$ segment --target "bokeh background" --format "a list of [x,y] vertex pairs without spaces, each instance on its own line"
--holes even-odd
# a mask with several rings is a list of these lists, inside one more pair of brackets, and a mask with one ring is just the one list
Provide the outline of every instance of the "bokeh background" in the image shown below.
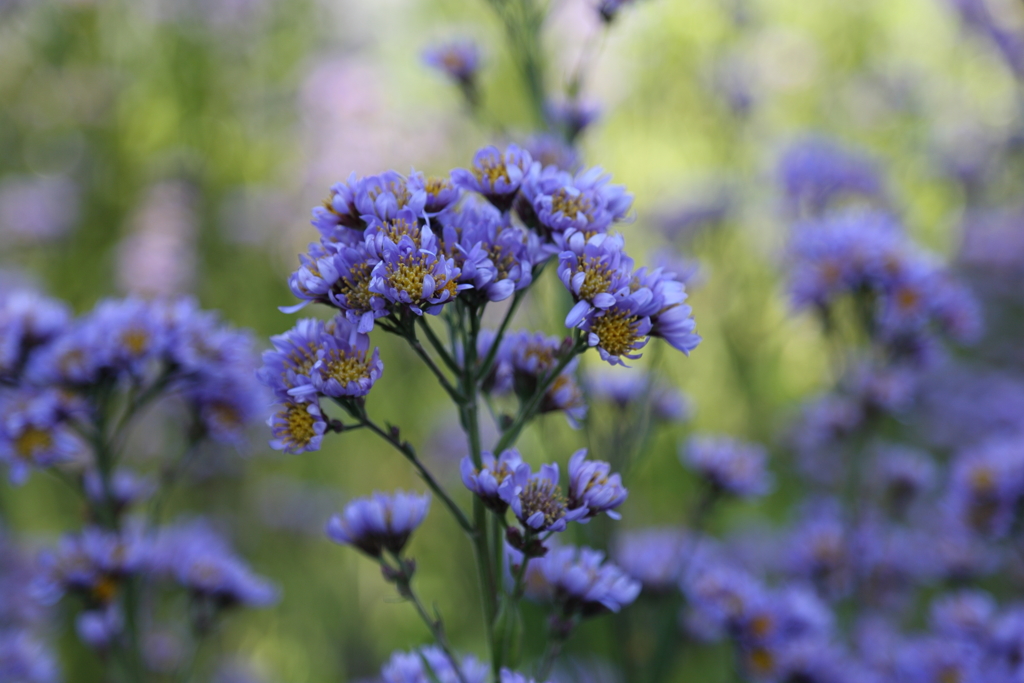
[[[526,135],[535,123],[496,19],[484,0],[0,0],[0,289],[28,280],[84,312],[105,295],[187,293],[265,339],[293,324],[276,306],[294,303],[285,280],[315,233],[308,212],[338,179],[386,170],[439,172],[466,165],[477,147]],[[644,0],[620,13],[589,66],[584,97],[600,104],[604,114],[581,139],[582,156],[634,192],[636,220],[622,229],[638,262],[649,252],[669,248],[701,264],[691,301],[704,342],[690,358],[665,353],[658,369],[692,399],[693,419],[650,440],[627,482],[632,495],[622,511],[625,526],[684,522],[695,489],[677,460],[675,444],[690,431],[716,431],[778,445],[800,401],[835,382],[827,345],[814,319],[792,314],[781,282],[782,247],[789,225],[775,171],[781,150],[810,131],[864,149],[884,172],[887,194],[915,240],[955,260],[972,198],[963,178],[1018,122],[1021,92],[994,46],[965,30],[944,0]],[[423,488],[401,457],[359,433],[328,439],[320,452],[288,457],[271,451],[257,428],[248,451],[210,451],[172,503],[172,515],[206,509],[232,531],[240,550],[284,591],[278,607],[236,614],[219,633],[220,646],[268,681],[346,681],[372,677],[393,650],[427,642],[428,635],[409,607],[395,600],[373,564],[325,541],[322,523],[350,497],[376,489]],[[372,412],[400,426],[461,497],[456,464],[464,452],[453,410],[408,350],[382,336],[385,374],[369,399]],[[445,515],[435,510],[412,544],[421,596],[437,604],[459,649],[482,652],[478,592],[469,544]],[[22,489],[0,484],[0,512],[10,526],[41,543],[78,524],[78,505],[53,481],[36,476]],[[601,25],[588,0],[555,0],[544,36],[552,91],[563,86]],[[484,121],[468,116],[455,88],[420,62],[423,47],[454,37],[473,37],[483,48]],[[588,439],[554,414],[528,431],[520,447],[529,461],[564,460]],[[775,446],[772,467],[781,477],[776,492],[763,502],[732,507],[713,523],[716,530],[784,516],[792,492],[785,449]],[[552,286],[518,317],[516,324],[562,334],[560,293]],[[157,413],[135,433],[132,456],[144,462],[176,437]],[[679,680],[726,681],[715,649],[679,667]],[[70,640],[62,645],[68,681],[100,680],[89,668],[90,655]],[[607,648],[616,636],[600,619],[574,637],[569,652]],[[1024,8],[1018,0],[992,1],[989,8],[1007,30],[1024,30]],[[529,648],[542,637],[540,614],[527,614]]]

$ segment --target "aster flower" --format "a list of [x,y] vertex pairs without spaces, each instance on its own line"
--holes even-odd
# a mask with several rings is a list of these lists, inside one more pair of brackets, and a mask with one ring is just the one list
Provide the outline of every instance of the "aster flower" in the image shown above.
[[70,322],[70,312],[63,303],[43,296],[31,290],[18,290],[0,297],[0,378],[17,376],[28,357],[35,349],[48,343],[66,330]]
[[784,153],[779,163],[777,175],[786,194],[788,206],[792,213],[798,214],[802,212],[819,213],[845,197],[862,197],[874,200],[884,200],[884,190],[882,180],[874,162],[860,153],[846,149],[824,137],[809,137],[795,142]]
[[445,257],[429,225],[420,227],[410,212],[402,211],[394,220],[387,222],[373,221],[367,231],[367,247],[378,254],[381,260],[372,269],[369,291],[382,297],[393,304],[404,305],[417,315],[438,314],[444,304],[452,300],[460,292],[473,286],[468,284],[457,284],[462,273],[453,260]]
[[605,371],[592,371],[586,375],[585,384],[589,395],[594,399],[612,404],[618,409],[624,411],[632,405],[650,401],[651,416],[656,419],[671,422],[682,422],[688,419],[692,411],[689,399],[680,391],[657,380],[642,372],[632,371]]
[[599,166],[583,170],[573,175],[552,166],[541,169],[537,164],[523,182],[522,195],[532,213],[519,212],[528,224],[535,222],[543,227],[545,234],[559,234],[574,229],[588,236],[606,232],[613,223],[625,219],[632,203],[633,195],[620,185],[609,185],[610,177]]
[[66,403],[63,396],[55,389],[41,390],[28,389],[0,394],[0,460],[8,465],[10,481],[15,484],[24,484],[31,470],[44,468],[73,460],[84,449],[67,422]]
[[[381,677],[384,683],[430,683],[434,681],[441,683],[460,683],[460,679],[447,655],[437,646],[426,646],[410,652],[394,652],[388,663],[382,668]],[[459,663],[459,668],[466,679],[464,683],[486,683],[489,678],[490,670],[488,666],[471,655],[466,655]]]
[[240,445],[245,442],[244,428],[265,413],[269,398],[259,383],[254,381],[254,374],[250,367],[247,372],[238,372],[231,375],[214,377],[195,383],[184,392],[184,398],[196,416],[206,435],[219,443]]
[[[540,380],[558,365],[560,355],[567,352],[567,341],[551,336],[523,331],[506,333],[496,355],[495,369],[491,380],[494,392],[513,390],[521,399],[528,400],[536,390]],[[554,380],[542,399],[539,407],[540,413],[558,411],[565,412],[570,425],[576,428],[587,412],[586,401],[575,377],[579,359],[573,359]]]
[[552,166],[564,171],[572,173],[577,170],[581,163],[580,155],[574,147],[569,144],[560,136],[541,133],[528,138],[524,144],[524,148],[529,152],[532,158],[540,164],[542,168]]
[[732,565],[718,561],[697,564],[687,575],[682,578],[681,587],[689,602],[706,623],[720,630],[726,630],[737,625],[748,606],[763,599],[764,587],[748,573]]
[[930,637],[910,641],[898,652],[897,670],[901,679],[917,683],[928,683],[944,681],[961,681],[965,683],[980,683],[989,679],[983,675],[982,668],[983,664],[982,653],[976,646],[958,639]]
[[353,188],[357,187],[359,179],[353,172],[346,182],[340,182],[331,186],[328,196],[321,205],[312,209],[312,224],[327,242],[352,245],[359,241],[364,224],[354,204]]
[[[567,616],[578,614],[586,618],[608,612],[617,612],[635,601],[641,590],[640,583],[632,579],[613,563],[606,561],[604,553],[585,547],[564,546],[551,548],[544,557],[532,558],[527,566],[525,581],[526,595],[532,599],[556,602]],[[514,565],[521,561],[521,557],[516,551],[510,550],[510,560]]]
[[461,40],[440,45],[429,48],[423,52],[423,62],[463,86],[472,84],[475,80],[480,67],[481,57],[478,45],[470,40]]
[[537,683],[534,678],[529,678],[517,672],[512,671],[506,668],[500,670],[499,683]]
[[439,177],[435,176],[425,177],[422,173],[414,171],[408,179],[407,184],[409,191],[413,193],[418,193],[422,192],[425,196],[424,212],[428,215],[436,215],[448,208],[457,204],[462,197],[462,191],[454,185],[450,177]]
[[602,107],[595,102],[585,101],[577,98],[559,101],[548,101],[545,106],[545,116],[553,127],[564,132],[565,138],[571,142],[577,138],[582,132],[600,118]]
[[457,187],[481,194],[502,211],[508,210],[511,206],[516,194],[533,163],[529,153],[511,143],[504,153],[492,146],[486,147],[478,151],[474,157],[472,170],[456,169],[452,171],[452,181]]
[[277,406],[273,415],[268,419],[267,424],[271,427],[273,438],[269,443],[272,448],[294,454],[318,450],[328,426],[317,402],[304,403],[286,402]]
[[681,456],[685,464],[697,471],[706,481],[716,489],[739,497],[750,497],[763,495],[769,491],[772,485],[771,475],[766,471],[767,452],[759,445],[746,443],[726,437],[702,436],[690,438]]
[[34,596],[45,604],[55,604],[65,593],[73,593],[84,598],[89,605],[102,607],[110,604],[114,599],[124,578],[144,569],[149,558],[150,548],[136,528],[116,532],[88,526],[81,532],[64,536],[55,550],[45,552],[40,556],[38,574],[31,588]]
[[426,203],[427,195],[425,189],[410,184],[404,176],[394,171],[387,172],[362,178],[353,188],[353,203],[356,210],[364,221],[369,221],[371,217],[384,221],[393,219],[406,211],[416,217],[422,214]]
[[482,468],[476,469],[470,456],[464,457],[459,465],[463,483],[471,491],[482,499],[485,505],[499,514],[503,514],[508,508],[508,503],[502,497],[502,492],[514,485],[514,472],[523,462],[517,449],[510,449],[501,453],[497,460],[490,451],[482,453]]
[[586,459],[588,449],[582,449],[573,454],[569,462],[569,493],[567,506],[569,510],[586,509],[586,515],[579,520],[582,524],[604,511],[614,519],[620,519],[621,515],[614,510],[626,500],[628,492],[622,485],[619,473],[612,474],[608,463],[600,461],[591,461]]
[[89,647],[96,650],[106,650],[123,630],[123,619],[120,612],[115,605],[109,605],[101,609],[86,610],[77,615],[75,622],[75,629],[80,641]]
[[23,683],[57,683],[60,679],[58,666],[53,653],[42,643],[27,632],[13,629],[0,630],[0,676],[5,680]]
[[997,538],[1007,535],[1016,520],[1024,491],[1024,453],[1020,438],[1008,437],[995,437],[959,455],[953,463],[948,499],[948,504],[961,525],[985,536]]
[[810,581],[824,595],[835,598],[844,596],[849,590],[853,575],[853,561],[851,557],[850,537],[841,521],[837,505],[832,505],[828,503],[810,506],[802,512],[801,518],[793,529],[787,554],[789,571],[792,576]]
[[319,361],[317,356],[324,334],[324,322],[316,319],[302,319],[290,330],[284,334],[272,336],[270,340],[275,349],[264,352],[262,357],[263,363],[257,374],[261,381],[274,392],[276,398],[281,401],[295,401],[295,397],[308,394],[307,387],[312,387],[313,366]]
[[420,495],[399,490],[392,494],[374,493],[372,497],[356,499],[349,503],[340,515],[334,515],[328,523],[326,531],[329,538],[338,544],[354,546],[368,555],[377,558],[385,550],[397,554],[401,552],[413,531],[422,523],[429,509],[430,499],[429,494]]
[[339,245],[328,248],[318,244],[310,244],[309,255],[300,255],[300,268],[289,277],[289,287],[292,293],[303,302],[293,306],[280,308],[283,312],[293,313],[312,302],[327,304],[341,310],[350,321],[358,324],[359,332],[366,333],[373,329],[374,319],[388,315],[387,304],[385,300],[370,290],[373,270],[379,260],[362,241],[354,246]]
[[902,514],[912,502],[928,491],[934,486],[936,478],[936,466],[928,454],[908,447],[888,446],[879,450],[876,458],[874,479],[877,483],[877,487],[883,494],[890,508],[898,514]]
[[539,472],[533,473],[529,465],[522,462],[512,474],[512,485],[499,490],[499,495],[503,501],[509,505],[513,513],[526,529],[535,533],[547,531],[564,531],[568,522],[583,519],[588,511],[585,507],[567,510],[567,503],[559,485],[559,469],[557,464],[544,464]]
[[174,524],[159,531],[152,552],[151,568],[157,575],[173,580],[186,589],[194,596],[209,600],[221,608],[239,605],[260,607],[270,605],[277,600],[278,592],[268,581],[254,574],[245,562],[235,554],[226,541],[201,519]]
[[559,255],[558,277],[573,296],[576,303],[567,316],[565,322],[566,327],[573,328],[579,326],[595,309],[604,310],[616,304],[620,294],[628,292],[632,279],[633,261],[623,252],[624,242],[620,235],[597,234],[588,239],[581,233],[573,232],[566,235],[564,242],[566,248]]
[[640,530],[621,532],[616,536],[613,555],[617,564],[630,576],[640,582],[645,590],[656,592],[665,592],[675,587],[682,571],[687,548],[693,544],[693,540],[682,530],[674,528],[653,528]]

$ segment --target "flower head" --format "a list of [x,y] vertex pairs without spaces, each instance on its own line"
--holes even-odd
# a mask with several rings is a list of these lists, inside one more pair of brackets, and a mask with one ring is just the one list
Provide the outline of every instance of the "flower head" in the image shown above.
[[[603,552],[584,547],[565,546],[552,548],[545,556],[531,559],[527,566],[525,583],[527,595],[533,599],[552,601],[560,605],[566,615],[578,614],[584,617],[594,616],[606,612],[617,612],[634,601],[640,593],[641,584],[631,578],[616,565],[606,560]],[[522,560],[515,551],[510,551],[513,564]]]
[[861,197],[877,200],[884,199],[884,187],[877,168],[873,161],[857,152],[846,149],[829,139],[818,137],[811,137],[797,141],[788,148],[780,160],[777,173],[786,195],[789,209],[794,215],[802,212],[819,213],[840,200],[851,197]]
[[0,296],[0,378],[13,377],[19,374],[31,353],[51,341],[67,329],[70,322],[70,313],[63,303],[43,296],[31,290],[19,290]]
[[587,450],[582,449],[573,454],[569,462],[569,486],[568,509],[573,510],[583,508],[587,514],[578,521],[584,522],[602,512],[606,512],[612,518],[619,519],[620,515],[614,510],[626,500],[628,492],[622,485],[620,474],[611,474],[609,464],[605,462],[586,460]]
[[721,491],[741,497],[762,496],[770,490],[772,483],[771,476],[766,470],[767,454],[763,447],[738,441],[730,438],[705,436],[691,438],[683,453],[684,463],[696,470],[707,482]]
[[429,215],[435,215],[458,203],[462,196],[462,190],[455,186],[450,177],[441,177],[435,176],[427,177],[418,172],[413,172],[408,179],[408,187],[410,192],[422,192],[425,196],[424,212]]
[[438,646],[426,646],[410,652],[394,652],[388,663],[382,668],[381,677],[384,683],[430,683],[434,681],[441,683],[484,683],[489,680],[490,667],[470,655],[463,657],[458,665],[465,679],[461,680],[448,656]]
[[117,596],[124,578],[145,568],[149,558],[150,548],[137,529],[114,532],[90,526],[78,533],[64,536],[55,550],[40,555],[38,575],[32,587],[34,595],[45,604],[53,604],[68,592],[82,597],[88,605],[102,607],[110,604]]
[[269,442],[272,448],[294,454],[310,451],[319,450],[327,425],[317,401],[305,403],[290,401],[278,405],[273,415],[268,419],[267,424],[271,427],[273,439]]
[[523,462],[515,470],[512,476],[512,485],[499,490],[499,495],[503,501],[509,505],[513,513],[525,528],[533,532],[554,531],[564,531],[569,521],[577,521],[585,517],[587,513],[586,508],[567,509],[567,499],[563,496],[559,483],[559,469],[557,464],[544,464],[539,472],[533,473],[529,465]]
[[460,464],[461,476],[465,486],[484,501],[485,505],[501,514],[508,508],[508,504],[501,494],[506,491],[506,498],[510,497],[506,490],[514,485],[514,472],[523,462],[517,449],[503,451],[497,459],[489,451],[482,454],[482,467],[478,469],[474,467],[472,460],[469,456],[464,457]]
[[351,245],[358,242],[364,225],[358,211],[354,205],[354,189],[358,184],[358,177],[352,172],[347,182],[342,182],[332,185],[328,196],[321,205],[312,209],[312,225],[318,229],[326,242]]
[[645,590],[663,592],[674,588],[682,571],[687,549],[693,543],[684,531],[674,528],[653,528],[640,530],[622,532],[617,535],[613,554],[616,561],[629,576],[641,582]]
[[402,175],[394,171],[388,171],[378,175],[368,176],[360,180],[353,189],[353,203],[356,210],[365,222],[373,218],[383,221],[394,219],[401,213],[407,212],[415,218],[423,213],[427,197],[425,189],[411,183]]
[[67,421],[68,416],[66,398],[56,389],[24,389],[0,395],[0,461],[7,463],[11,483],[22,484],[31,471],[70,461],[84,450]]
[[424,63],[442,73],[449,78],[461,84],[467,84],[474,81],[479,70],[481,61],[480,50],[476,43],[470,40],[460,40],[432,47],[424,51],[423,56]]
[[513,143],[503,152],[492,146],[484,148],[475,153],[472,170],[458,169],[452,170],[452,181],[458,187],[481,194],[502,211],[509,210],[516,195],[533,162],[530,154]]
[[372,497],[356,499],[349,503],[340,515],[334,515],[328,523],[326,531],[329,538],[338,544],[354,546],[372,557],[379,557],[384,549],[396,554],[401,552],[413,531],[422,523],[429,509],[430,499],[429,494],[420,495],[399,490],[392,494],[374,493]]
[[529,223],[536,221],[544,230],[545,234],[564,233],[573,228],[586,236],[607,232],[613,223],[625,219],[632,204],[633,195],[627,192],[624,186],[609,184],[610,178],[600,167],[586,169],[572,175],[552,165],[540,170],[539,165],[534,167],[523,183],[522,193],[532,213],[526,213],[523,218]]

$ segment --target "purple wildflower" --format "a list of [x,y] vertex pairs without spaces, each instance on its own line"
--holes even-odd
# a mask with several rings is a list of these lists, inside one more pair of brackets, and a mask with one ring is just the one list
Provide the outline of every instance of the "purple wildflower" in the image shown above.
[[54,389],[39,390],[27,389],[0,395],[0,460],[8,465],[10,481],[15,484],[24,484],[31,470],[44,468],[73,460],[84,449],[67,422],[66,402],[60,392]]
[[109,490],[105,487],[101,476],[97,470],[91,468],[83,476],[83,488],[88,498],[95,503],[102,503],[107,500],[109,494],[110,503],[120,511],[148,498],[157,488],[151,480],[124,469],[115,470],[108,482]]
[[601,115],[602,108],[598,103],[576,99],[546,102],[545,114],[552,127],[563,132],[566,139],[570,141],[574,140],[587,128],[599,119]]
[[0,631],[0,680],[15,681],[22,683],[57,683],[60,679],[57,663],[53,655],[44,644],[38,641],[27,632],[13,629]]
[[358,177],[352,172],[347,182],[337,183],[330,188],[328,197],[322,204],[312,210],[312,224],[321,234],[326,242],[348,245],[356,244],[360,240],[364,224],[354,205],[353,189],[358,183]]
[[[525,583],[527,596],[536,600],[553,601],[561,606],[565,615],[579,614],[585,618],[608,612],[617,612],[637,599],[641,589],[640,583],[632,579],[616,565],[606,560],[603,552],[584,547],[563,546],[551,548],[545,556],[531,559],[527,567]],[[510,561],[515,564],[523,560],[516,551],[510,551]]]
[[[539,381],[557,365],[560,354],[567,352],[565,343],[557,337],[523,331],[506,333],[497,353],[494,372],[490,382],[494,392],[499,393],[513,389],[518,396],[526,400],[535,392]],[[539,412],[564,411],[570,424],[575,428],[586,415],[587,409],[583,394],[576,380],[577,359],[573,359],[553,382],[542,399]]]
[[479,150],[474,157],[472,170],[458,169],[452,170],[452,181],[458,187],[481,194],[502,211],[507,211],[511,206],[515,196],[533,163],[529,153],[511,143],[504,153],[492,146]]
[[839,200],[849,197],[863,197],[876,200],[884,200],[884,190],[882,180],[873,161],[858,153],[844,148],[829,139],[820,137],[809,137],[796,142],[787,149],[781,159],[777,171],[780,183],[786,193],[789,210],[795,215],[806,212],[817,215]]
[[[430,683],[434,681],[441,683],[460,683],[460,679],[447,655],[437,646],[426,646],[410,652],[394,652],[388,663],[382,668],[381,677],[384,683]],[[486,683],[489,679],[490,668],[471,655],[466,655],[459,663],[459,668],[465,677],[464,683]]]
[[31,290],[19,290],[0,297],[0,378],[18,375],[31,353],[39,347],[48,343],[67,329],[70,321],[70,313],[63,303],[43,296]]
[[87,646],[96,650],[106,650],[121,632],[123,627],[123,619],[119,610],[113,605],[109,605],[101,609],[94,609],[81,612],[76,618],[76,632],[80,640]]
[[553,166],[542,169],[538,166],[534,167],[523,183],[522,194],[532,211],[524,219],[531,224],[534,217],[547,234],[559,234],[574,229],[588,236],[598,233],[605,233],[613,223],[625,219],[632,204],[633,195],[620,185],[609,185],[610,177],[599,167],[586,169],[572,175]]
[[510,449],[501,453],[497,460],[490,451],[482,454],[482,467],[478,469],[474,467],[472,460],[469,456],[464,457],[460,464],[462,480],[467,488],[482,499],[485,505],[499,514],[503,514],[508,509],[508,504],[501,494],[505,493],[505,498],[510,497],[506,490],[513,486],[514,479],[513,474],[523,461],[517,449]]
[[544,464],[538,473],[533,473],[529,465],[522,462],[514,471],[511,480],[513,485],[502,488],[499,492],[501,499],[511,507],[513,513],[526,529],[535,533],[546,531],[564,531],[568,522],[581,520],[587,515],[587,509],[583,507],[570,510],[559,486],[559,469],[557,464]]
[[702,436],[690,438],[681,455],[685,463],[699,473],[711,486],[720,491],[741,497],[754,497],[766,494],[772,488],[772,479],[766,468],[767,453],[763,447],[755,444],[746,443],[726,437]]
[[572,173],[578,169],[581,163],[580,155],[574,147],[565,142],[561,136],[546,134],[536,134],[525,141],[524,146],[531,156],[535,160],[543,167],[552,166],[560,170]]
[[641,582],[645,590],[663,592],[675,587],[682,571],[687,548],[692,542],[685,532],[676,528],[652,528],[640,530],[622,532],[616,538],[613,555],[616,561],[628,575]]
[[349,503],[340,515],[334,515],[328,523],[326,530],[328,537],[338,544],[354,546],[372,557],[380,557],[383,550],[397,554],[401,552],[413,531],[422,523],[429,509],[430,499],[429,494],[420,495],[399,490],[392,494],[374,493],[372,497],[356,499]]
[[604,511],[614,519],[620,519],[621,515],[614,510],[626,500],[628,492],[622,485],[619,473],[611,474],[609,464],[605,462],[586,460],[587,449],[582,449],[573,454],[569,462],[569,482],[568,509],[572,511],[578,509],[586,509],[586,515],[578,520],[583,523]]
[[116,596],[124,578],[145,568],[149,558],[149,547],[136,529],[129,529],[119,533],[94,527],[87,527],[78,533],[64,536],[55,550],[42,553],[39,560],[39,571],[32,588],[34,595],[45,604],[53,604],[68,592],[82,597],[88,605],[103,607],[110,604]]
[[512,671],[506,668],[500,670],[499,683],[537,683],[534,678],[529,678],[517,672]]
[[470,40],[460,40],[432,47],[424,51],[423,56],[424,63],[442,73],[449,78],[463,85],[471,84],[475,80],[480,67],[481,59],[480,50],[476,43]]
[[410,176],[407,183],[410,191],[414,193],[422,192],[425,196],[424,212],[428,215],[435,215],[458,203],[462,196],[462,191],[454,185],[449,177],[426,177],[421,173],[414,171]]
[[240,605],[261,607],[274,603],[278,597],[278,590],[266,580],[258,576],[235,554],[226,541],[201,519],[177,524],[160,530],[152,552],[152,569],[157,575],[172,579],[196,596],[211,600],[220,607]]
[[293,454],[319,450],[327,425],[317,402],[306,403],[286,402],[277,406],[274,414],[268,419],[267,424],[271,427],[273,438],[269,443],[272,448]]
[[1024,492],[1024,453],[1020,437],[995,437],[959,455],[953,463],[949,493],[949,505],[962,525],[985,536],[998,538],[1007,534],[1015,522]]
[[991,595],[984,591],[967,589],[943,596],[933,601],[930,610],[931,629],[936,633],[955,638],[962,638],[979,643],[985,643],[990,639],[996,616],[997,606]]
[[393,170],[378,175],[368,176],[360,180],[353,189],[353,203],[356,210],[364,221],[370,221],[371,217],[383,221],[392,220],[404,213],[412,214],[414,222],[423,212],[427,197],[426,190],[415,184],[410,184],[405,177]]

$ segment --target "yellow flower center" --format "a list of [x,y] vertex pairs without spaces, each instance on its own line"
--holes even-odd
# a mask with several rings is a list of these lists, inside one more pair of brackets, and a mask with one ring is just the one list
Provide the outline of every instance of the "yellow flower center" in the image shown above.
[[326,364],[328,376],[335,379],[343,386],[349,383],[369,376],[369,364],[366,354],[357,352],[349,354],[339,350],[331,350]]
[[22,459],[27,461],[32,460],[37,453],[51,448],[53,444],[53,439],[51,434],[47,431],[42,430],[35,427],[28,427],[15,441],[14,446],[16,454]]
[[555,485],[546,479],[532,479],[520,494],[520,500],[522,507],[523,519],[527,519],[538,511],[544,514],[544,527],[549,526],[565,516],[565,500],[562,495],[560,487]]
[[315,419],[313,415],[308,412],[305,405],[301,404],[289,404],[286,408],[286,418],[288,427],[287,434],[287,438],[293,443],[299,445],[306,445],[313,439],[316,434],[314,429]]
[[387,183],[385,188],[374,188],[368,191],[368,197],[373,201],[382,193],[386,190],[391,192],[396,197],[398,208],[400,209],[405,207],[411,198],[411,195],[408,190],[405,183],[401,181],[393,181]]
[[751,669],[756,675],[763,676],[770,674],[774,669],[775,663],[775,659],[772,653],[766,648],[755,648],[749,653],[748,661]]
[[365,262],[352,267],[350,275],[341,277],[335,287],[337,292],[345,297],[349,308],[362,311],[370,310],[371,306],[370,302],[373,296],[369,289],[372,266]]
[[93,587],[91,592],[94,599],[101,604],[109,604],[113,599],[116,594],[118,586],[118,582],[115,577],[108,575],[103,575]]
[[609,354],[615,356],[620,356],[629,352],[640,338],[636,333],[636,325],[638,318],[619,311],[609,311],[592,322],[591,331],[599,338],[599,346]]
[[583,300],[591,300],[598,294],[607,292],[611,284],[611,270],[608,264],[592,257],[586,257],[579,269],[586,274],[578,295]]
[[210,406],[210,412],[215,422],[230,428],[240,427],[243,423],[241,417],[235,407],[223,402],[216,402]]
[[560,212],[567,217],[576,217],[579,213],[583,213],[588,219],[591,217],[590,212],[592,208],[592,203],[583,194],[571,194],[563,188],[557,191],[552,197],[552,211],[556,213]]
[[149,334],[144,330],[134,329],[126,332],[122,335],[121,340],[124,345],[132,355],[138,356],[142,355],[148,347],[149,341]]
[[[390,285],[398,290],[408,293],[410,300],[415,303],[423,301],[423,285],[425,276],[431,274],[432,268],[427,265],[427,255],[407,255],[400,258],[397,265],[387,264],[388,278]],[[439,275],[435,280],[435,295],[442,290],[446,290],[451,297],[455,297],[457,284],[454,280],[448,282],[444,275]]]
[[428,194],[435,196],[446,190],[451,189],[452,185],[449,179],[440,177],[430,177],[425,184],[425,189]]
[[510,179],[503,159],[496,162],[486,161],[481,168],[474,169],[474,173],[479,181],[486,181],[493,186],[497,181],[502,180],[510,183]]

